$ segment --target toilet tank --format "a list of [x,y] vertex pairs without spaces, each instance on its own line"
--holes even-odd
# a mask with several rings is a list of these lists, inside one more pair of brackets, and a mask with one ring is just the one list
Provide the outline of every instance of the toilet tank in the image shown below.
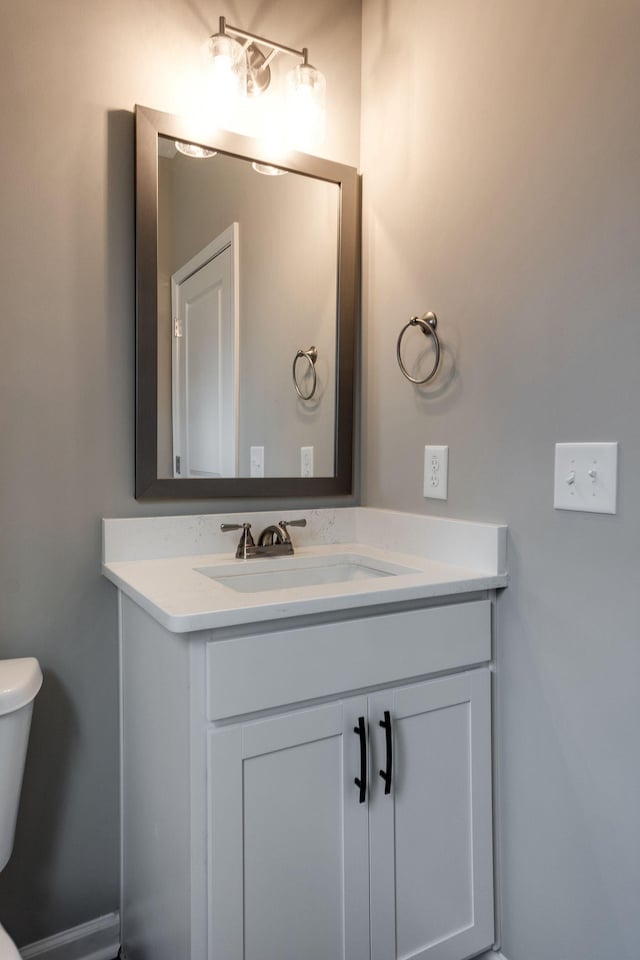
[[13,846],[17,814],[34,699],[42,683],[42,676],[38,661],[33,657],[8,660],[0,660],[0,871],[4,868],[10,856]]

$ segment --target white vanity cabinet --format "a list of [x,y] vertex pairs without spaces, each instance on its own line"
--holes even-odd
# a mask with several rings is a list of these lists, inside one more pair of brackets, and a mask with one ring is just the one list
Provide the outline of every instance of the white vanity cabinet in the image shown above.
[[[482,669],[255,721],[208,733],[210,922],[211,957],[232,960],[323,960],[340,957],[346,960],[445,960],[470,956],[493,943],[490,693],[489,670]],[[361,789],[361,735],[366,734],[366,789]]]
[[[494,940],[491,757],[491,598],[486,595],[381,611],[361,611],[320,622],[300,620],[180,635],[169,632],[125,596],[121,598],[123,765],[123,939],[125,960],[436,960],[462,960],[491,947]],[[380,771],[387,772],[391,761],[389,792]],[[365,791],[354,782],[368,779]]]

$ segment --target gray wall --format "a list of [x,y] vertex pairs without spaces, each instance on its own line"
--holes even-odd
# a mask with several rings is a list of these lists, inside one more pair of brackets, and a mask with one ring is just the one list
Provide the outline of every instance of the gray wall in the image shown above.
[[[640,123],[640,6],[636,0],[487,0],[365,0],[363,32],[364,350],[363,499],[369,505],[509,523],[511,584],[500,600],[498,612],[503,948],[508,960],[637,960],[639,953],[640,844],[638,734],[640,727],[640,600],[638,592],[640,505],[633,499],[640,467],[636,394],[640,353]],[[618,516],[610,517],[553,511],[552,488],[554,441],[618,440],[621,444]],[[447,350],[445,372],[431,389],[418,390],[401,378],[395,359],[396,337],[410,313],[435,309]],[[450,444],[449,501],[424,501],[421,493],[423,444]]]
[[[421,0],[367,0],[365,15],[364,119],[365,227],[365,493],[367,504],[509,522],[512,578],[499,608],[500,725],[504,951],[511,960],[638,960],[637,892],[640,888],[637,735],[640,718],[637,572],[640,510],[631,497],[640,462],[633,405],[640,343],[638,320],[640,13],[636,0],[538,0]],[[0,656],[37,654],[45,670],[45,686],[37,701],[16,850],[0,882],[0,917],[21,944],[112,910],[117,904],[117,671],[115,590],[99,577],[99,517],[211,510],[210,504],[135,504],[133,481],[133,103],[181,113],[189,100],[194,54],[220,13],[291,44],[307,43],[328,78],[328,157],[352,164],[358,161],[359,3],[211,5],[183,0],[97,4],[3,0],[0,42],[3,204],[0,209],[3,346],[0,356],[0,411],[3,469],[0,481]],[[622,443],[619,512],[616,518],[554,513],[552,507],[553,442],[574,439],[617,439]],[[439,313],[448,371],[431,390],[417,391],[401,378],[394,359],[396,336],[408,313],[432,307]],[[450,444],[450,499],[444,505],[421,498],[422,446],[428,441]]]
[[359,144],[360,3],[328,0],[313,5],[284,0],[266,6],[251,0],[213,5],[197,0],[114,0],[110,3],[83,3],[78,0],[3,0],[0,9],[0,114],[4,123],[0,171],[5,190],[0,208],[2,350],[0,354],[0,417],[3,467],[0,479],[0,657],[38,655],[45,671],[45,684],[36,704],[17,839],[12,860],[0,878],[0,918],[19,944],[30,942],[117,908],[118,896],[117,620],[115,590],[100,577],[100,517],[242,508],[230,502],[137,504],[133,498],[134,312],[133,107],[136,102],[171,112],[184,112],[192,100],[200,45],[216,28],[218,15],[294,46],[308,45],[314,61],[328,77],[327,157],[357,165]]

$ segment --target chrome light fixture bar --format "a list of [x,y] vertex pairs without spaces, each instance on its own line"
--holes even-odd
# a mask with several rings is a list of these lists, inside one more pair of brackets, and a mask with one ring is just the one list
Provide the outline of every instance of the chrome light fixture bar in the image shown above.
[[[210,39],[227,36],[238,37],[245,41],[243,45],[247,59],[247,81],[246,92],[252,96],[258,96],[269,87],[271,77],[270,64],[279,52],[301,58],[303,66],[308,66],[308,48],[297,49],[278,43],[267,38],[228,24],[224,16],[219,17],[219,33]],[[260,50],[259,46],[267,47],[269,51],[266,55]]]

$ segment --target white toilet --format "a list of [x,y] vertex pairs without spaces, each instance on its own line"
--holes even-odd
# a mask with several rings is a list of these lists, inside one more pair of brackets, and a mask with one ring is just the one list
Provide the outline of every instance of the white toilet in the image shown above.
[[[42,684],[42,675],[38,661],[34,658],[0,660],[0,871],[4,868],[12,852],[17,814],[34,699]],[[0,924],[0,960],[20,960],[20,955],[13,941]]]

